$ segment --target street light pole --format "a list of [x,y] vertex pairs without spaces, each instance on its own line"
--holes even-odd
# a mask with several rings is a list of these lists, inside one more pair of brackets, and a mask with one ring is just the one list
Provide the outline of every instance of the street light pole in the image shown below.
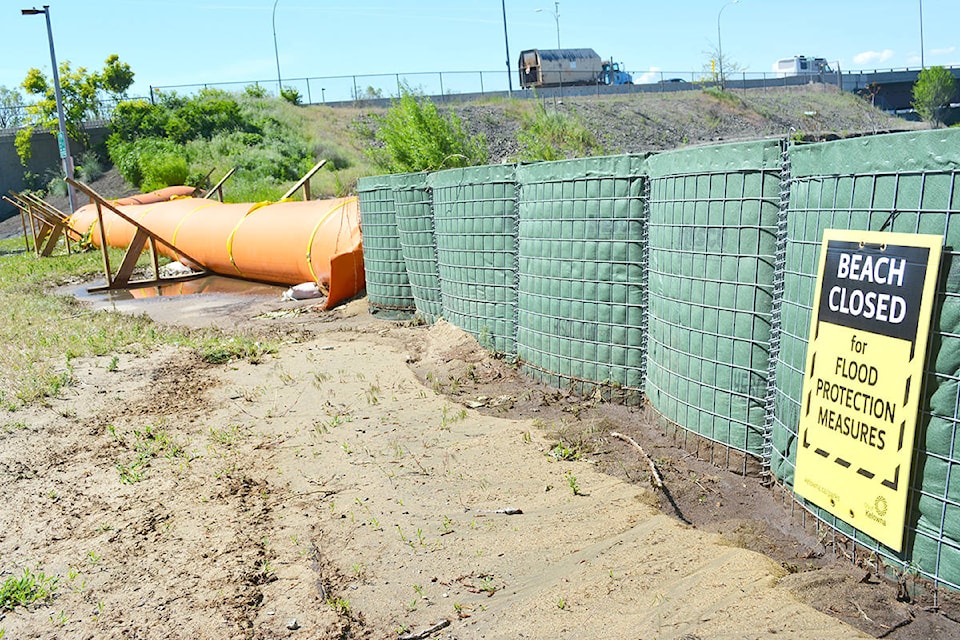
[[[559,82],[559,94],[561,101],[563,96],[562,65],[562,56],[560,53],[561,48],[560,33],[560,26],[559,19],[560,15],[559,10],[559,3],[558,1],[553,4],[555,4],[555,8],[552,14],[555,20],[556,26],[558,55],[561,56],[560,63],[560,68],[558,72]],[[535,12],[542,12],[542,9],[538,8]]]
[[924,50],[923,27],[923,19],[922,4],[922,0],[918,0],[919,4],[919,15],[920,37],[920,48],[921,66],[921,70],[925,69],[924,58]]
[[[58,145],[65,176],[71,179],[74,178],[73,164],[70,158],[69,140],[67,134],[62,98],[49,10],[49,5],[44,5],[42,9],[31,8],[21,10],[22,15],[37,15],[41,13],[45,15],[51,59],[55,98],[58,116],[59,130]],[[75,194],[72,186],[68,181],[67,186],[69,203],[71,214],[76,210]]]
[[507,25],[507,20],[505,6],[505,0],[502,0],[502,8],[504,31],[504,36],[506,52],[506,64],[508,71],[508,95],[512,98],[512,71],[508,40]]
[[278,86],[278,98],[282,93],[282,84],[280,66],[278,48],[276,30],[276,21],[275,23],[276,10],[279,0],[275,0],[272,13],[272,23],[273,35],[275,50],[275,57],[277,70]]
[[717,17],[718,52],[719,64],[719,81],[721,90],[725,90],[725,81],[723,67],[723,56],[722,51],[720,19],[723,11],[726,7],[739,2],[739,0],[732,0],[721,7]]

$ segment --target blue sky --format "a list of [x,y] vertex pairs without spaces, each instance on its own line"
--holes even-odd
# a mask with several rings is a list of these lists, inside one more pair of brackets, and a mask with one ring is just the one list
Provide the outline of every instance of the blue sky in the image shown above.
[[[137,73],[133,93],[146,96],[151,86],[214,84],[265,81],[276,87],[278,57],[283,82],[311,92],[312,101],[347,98],[353,75],[388,74],[380,78],[358,77],[357,87],[375,86],[390,94],[398,73],[443,71],[446,91],[478,90],[481,77],[486,90],[506,89],[506,55],[501,0],[446,1],[326,0],[277,0],[275,15],[274,0],[48,0],[58,61],[98,70],[107,56],[116,52]],[[541,0],[505,0],[512,69],[522,48],[556,48],[558,22],[562,47],[592,47],[603,57],[618,60],[639,79],[683,76],[703,69],[717,43],[719,18],[724,56],[752,73],[769,72],[777,58],[801,55],[824,57],[844,70],[920,67],[920,0],[738,0],[607,1],[560,0],[558,21],[554,3]],[[20,9],[43,4],[6,0],[0,10],[3,37],[0,41],[0,86],[17,87],[30,67],[51,71],[44,16],[22,16]],[[924,63],[960,66],[960,3],[956,0],[922,0]],[[426,75],[407,78],[411,84],[434,93],[437,77]],[[300,78],[325,78],[305,85]],[[481,70],[490,74],[451,73]],[[274,47],[274,16],[278,56]]]

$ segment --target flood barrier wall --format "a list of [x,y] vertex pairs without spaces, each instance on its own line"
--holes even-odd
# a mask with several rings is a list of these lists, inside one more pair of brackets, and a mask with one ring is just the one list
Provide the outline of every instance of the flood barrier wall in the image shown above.
[[[960,129],[885,135],[806,145],[774,140],[686,149],[644,157],[626,156],[442,171],[393,190],[395,218],[406,206],[410,225],[397,236],[409,279],[425,276],[423,289],[413,305],[428,322],[440,316],[473,334],[484,347],[515,360],[537,379],[582,393],[598,391],[622,402],[645,398],[674,433],[708,443],[711,461],[746,474],[763,473],[788,492],[792,491],[802,379],[822,233],[827,228],[939,234],[944,238],[944,259],[933,320],[911,486],[904,551],[896,552],[802,499],[795,498],[835,540],[903,574],[911,572],[953,589],[960,589],[960,273],[956,254],[960,245]],[[378,260],[366,238],[365,256]],[[382,254],[394,261],[398,255],[390,248]]]

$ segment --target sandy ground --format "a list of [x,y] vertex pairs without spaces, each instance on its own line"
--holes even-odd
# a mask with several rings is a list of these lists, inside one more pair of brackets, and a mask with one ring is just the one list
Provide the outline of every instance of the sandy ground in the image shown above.
[[[760,638],[956,637],[956,625],[921,599],[897,598],[897,588],[833,554],[829,541],[808,529],[757,482],[703,463],[665,437],[639,408],[614,407],[533,384],[507,363],[488,357],[469,336],[449,325],[414,326],[372,318],[363,298],[326,313],[306,301],[284,304],[272,293],[243,299],[188,296],[147,301],[111,300],[105,306],[152,315],[161,322],[247,328],[282,340],[281,352],[258,363],[204,364],[188,351],[169,349],[144,357],[74,361],[73,382],[58,399],[0,417],[0,578],[20,574],[25,568],[60,577],[55,595],[49,602],[0,612],[0,629],[12,638],[671,638],[683,639]],[[651,487],[649,467],[613,430],[634,434],[665,478],[666,492]],[[559,441],[583,454],[567,461],[555,448]]]

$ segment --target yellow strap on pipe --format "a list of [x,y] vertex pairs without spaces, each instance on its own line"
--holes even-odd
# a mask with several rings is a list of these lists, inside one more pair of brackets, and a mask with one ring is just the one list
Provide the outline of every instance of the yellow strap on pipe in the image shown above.
[[314,281],[319,284],[319,280],[314,269],[312,262],[312,247],[315,237],[318,232],[321,225],[325,222],[336,212],[343,208],[348,202],[352,202],[352,199],[348,199],[343,202],[329,211],[314,227],[308,239],[306,250],[306,258],[309,271]]
[[[172,235],[171,243],[176,247],[177,238],[180,228],[193,214],[202,209],[220,203],[208,201],[205,201],[205,203],[190,211],[186,214],[183,217],[177,224]],[[179,198],[177,195],[175,198]]]
[[275,203],[270,201],[263,201],[252,205],[251,207],[237,223],[229,235],[227,241],[227,253],[231,264],[237,272],[239,276],[244,277],[242,271],[237,267],[233,253],[233,242],[236,234],[247,217],[257,210]]

